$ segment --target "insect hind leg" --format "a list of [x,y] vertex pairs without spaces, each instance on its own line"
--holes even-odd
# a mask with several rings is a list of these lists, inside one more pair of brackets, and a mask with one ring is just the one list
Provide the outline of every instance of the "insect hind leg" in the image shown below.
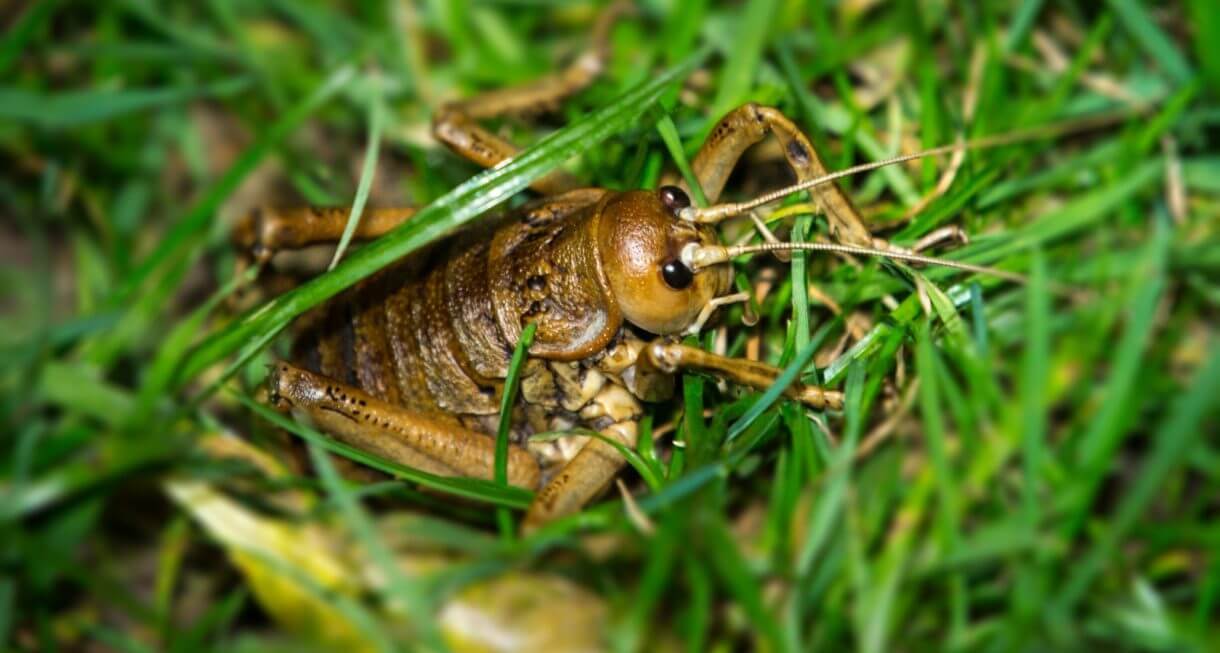
[[[441,416],[425,414],[383,401],[355,387],[283,362],[274,364],[268,383],[271,402],[278,409],[305,417],[318,428],[344,443],[404,465],[442,476],[463,476],[491,480],[494,476],[495,440],[485,435],[475,432]],[[508,458],[508,483],[531,490],[538,487],[540,472],[537,462],[529,452],[517,446],[510,446]]]
[[[790,119],[777,109],[748,103],[728,113],[716,125],[692,161],[692,169],[708,201],[713,203],[717,201],[732,171],[745,150],[772,133],[779,141],[786,159],[799,182],[826,175],[828,171],[810,140]],[[854,205],[837,184],[832,182],[820,185],[811,190],[816,203],[827,216],[832,236],[839,241],[854,245],[874,247],[888,245],[885,241],[874,239]]]
[[558,518],[577,512],[607,488],[627,462],[613,440],[630,449],[635,448],[638,420],[642,417],[643,408],[639,401],[622,386],[607,384],[581,412],[581,417],[596,423],[603,438],[590,437],[572,459],[554,474],[536,496],[525,516],[523,528],[527,531]]

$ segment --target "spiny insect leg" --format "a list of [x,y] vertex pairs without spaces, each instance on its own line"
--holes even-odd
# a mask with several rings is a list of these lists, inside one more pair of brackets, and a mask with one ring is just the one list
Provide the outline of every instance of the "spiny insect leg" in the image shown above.
[[[783,372],[779,369],[760,362],[719,356],[694,347],[659,339],[646,347],[645,353],[650,363],[660,369],[671,373],[683,370],[704,372],[737,384],[760,390],[770,387]],[[784,394],[815,409],[840,409],[843,404],[843,393],[807,384],[793,383],[785,389]]]
[[[232,233],[232,240],[242,253],[259,263],[266,262],[280,251],[339,241],[351,215],[347,208],[294,207],[281,209],[265,208],[254,210],[237,223]],[[386,233],[410,219],[418,210],[411,207],[371,208],[363,212],[354,237],[361,240],[373,239]]]
[[[719,121],[692,161],[692,168],[709,202],[716,203],[732,171],[745,150],[762,140],[770,132],[779,140],[786,158],[799,182],[827,174],[827,170],[808,137],[783,113],[773,108],[750,103],[736,108]],[[826,183],[811,190],[819,207],[827,216],[833,236],[841,242],[866,246],[874,246],[874,240],[864,223],[859,213],[845,193],[834,183]]]
[[[278,408],[292,411],[296,417],[305,416],[318,428],[345,443],[399,463],[439,475],[452,476],[458,475],[491,480],[494,476],[495,443],[493,439],[438,416],[422,414],[380,400],[359,389],[280,361],[274,365],[268,381],[272,403]],[[510,446],[508,460],[508,483],[528,489],[537,489],[541,472],[534,457],[521,447]]]
[[[523,523],[523,529],[527,532],[555,519],[578,512],[585,505],[604,490],[614,479],[625,464],[625,459],[613,444],[597,438],[590,438],[577,454],[548,482],[536,496],[529,508]],[[634,448],[637,431],[637,422],[633,419],[616,423],[601,431],[607,438],[615,438],[630,448]]]

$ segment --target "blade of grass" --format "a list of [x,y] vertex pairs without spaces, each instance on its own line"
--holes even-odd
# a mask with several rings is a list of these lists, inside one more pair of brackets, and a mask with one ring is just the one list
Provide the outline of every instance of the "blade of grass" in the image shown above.
[[[956,474],[949,459],[938,379],[936,353],[932,344],[931,318],[923,322],[918,332],[916,353],[917,369],[920,381],[919,390],[920,411],[939,498],[938,538],[942,556],[956,556],[959,547],[960,517],[960,504],[962,500],[956,480]],[[949,579],[951,611],[949,641],[960,642],[964,634],[966,601],[964,576],[954,572]]]
[[210,32],[200,28],[190,21],[174,21],[149,0],[121,0],[119,4],[128,12],[147,24],[151,28],[194,50],[226,61],[243,63],[239,55],[226,43],[219,40]]
[[69,91],[51,95],[46,95],[20,88],[0,88],[0,119],[30,123],[46,129],[69,129],[114,119],[130,113],[164,108],[202,98],[217,99],[229,98],[250,89],[253,81],[246,77],[237,77],[209,84],[162,88],[110,90]]
[[[0,647],[7,647],[15,620],[14,615],[14,608],[17,597],[17,584],[15,579],[7,576],[0,580]],[[9,555],[6,551],[5,555]]]
[[[41,30],[60,3],[58,0],[45,0],[28,4],[18,17],[11,22],[6,32],[0,40],[0,76],[2,76],[12,64],[21,54],[36,32]],[[0,639],[2,645],[4,639]]]
[[846,504],[846,496],[850,483],[851,468],[855,457],[855,450],[865,419],[862,404],[864,390],[865,366],[857,362],[849,369],[846,390],[844,412],[846,416],[845,436],[835,454],[835,459],[827,474],[826,489],[818,498],[813,508],[801,549],[797,554],[795,572],[798,578],[807,579],[809,573],[814,567],[815,556],[829,540],[834,526],[840,519]]
[[706,549],[712,567],[728,591],[743,609],[750,621],[752,631],[768,644],[760,648],[771,651],[787,651],[786,642],[782,635],[774,614],[765,601],[758,579],[754,577],[737,543],[733,539],[726,525],[717,519],[717,523],[709,525],[704,531],[708,539]]
[[[792,290],[792,321],[794,332],[793,344],[796,351],[800,352],[807,348],[810,340],[809,305],[808,251],[793,251],[790,262]],[[794,222],[790,237],[791,242],[805,242],[813,223],[813,215],[799,215]]]
[[212,604],[203,615],[195,619],[188,630],[166,633],[161,640],[174,642],[171,653],[208,650],[205,641],[210,633],[219,638],[227,632],[246,605],[249,592],[244,588],[239,588],[232,591],[226,596]]
[[1080,564],[1073,565],[1063,590],[1054,605],[1054,610],[1064,613],[1070,612],[1083,597],[1112,554],[1120,548],[1120,543],[1155,497],[1156,492],[1173,468],[1181,463],[1193,444],[1203,435],[1205,428],[1200,428],[1206,416],[1218,412],[1215,391],[1220,385],[1220,350],[1212,349],[1212,353],[1189,383],[1187,392],[1179,396],[1151,440],[1153,449],[1130,490],[1124,494],[1113,519],[1109,521],[1088,554]]
[[[712,448],[709,439],[710,430],[706,426],[703,415],[704,401],[704,379],[693,374],[683,374],[681,381],[683,405],[682,433],[683,451],[685,455],[684,463],[688,461],[691,466],[700,465],[713,457]],[[671,466],[669,473],[670,478],[679,476],[682,468]]]
[[776,380],[750,407],[745,414],[731,425],[726,436],[726,443],[731,443],[747,429],[760,415],[774,404],[786,388],[792,384],[810,361],[817,348],[815,344],[807,344],[787,366]]
[[666,589],[675,564],[682,522],[675,518],[662,520],[655,536],[648,541],[647,556],[640,574],[640,579],[625,617],[611,633],[612,648],[617,651],[630,652],[641,650],[643,642],[648,641],[649,618]]
[[1143,260],[1132,268],[1133,287],[1125,328],[1112,356],[1112,368],[1102,392],[1103,403],[1080,439],[1077,449],[1078,470],[1069,500],[1069,523],[1065,534],[1072,538],[1083,526],[1098,488],[1110,466],[1115,449],[1128,431],[1132,417],[1132,394],[1137,386],[1144,352],[1155,326],[1156,308],[1166,287],[1165,264],[1170,241],[1168,228],[1159,223],[1154,236],[1147,246]]
[[[734,34],[734,41],[728,50],[727,59],[717,87],[717,92],[712,104],[711,117],[716,120],[746,100],[757,72],[772,19],[775,14],[778,0],[758,0],[742,5],[739,27]],[[715,123],[709,123],[704,132],[710,131]]]
[[152,412],[157,401],[164,397],[178,366],[205,323],[221,303],[239,289],[255,279],[259,271],[255,265],[229,280],[186,317],[179,318],[178,322],[158,345],[156,355],[148,365],[137,396],[134,408],[125,414],[125,425],[131,430],[142,424]]
[[1047,428],[1046,421],[1045,392],[1049,374],[1049,324],[1050,306],[1045,259],[1040,249],[1034,249],[1031,261],[1031,269],[1026,290],[1027,296],[1026,317],[1027,323],[1026,340],[1020,388],[1021,398],[1024,485],[1023,490],[1023,506],[1027,526],[1033,531],[1040,521],[1038,484]]
[[383,102],[380,78],[374,77],[369,83],[369,126],[368,139],[360,177],[347,222],[327,270],[333,270],[344,254],[357,228],[371,189],[376,170],[383,126],[387,112]]
[[167,262],[178,260],[209,226],[222,202],[231,195],[256,165],[314,112],[332,98],[348,84],[354,75],[354,69],[343,66],[325,78],[308,96],[280,118],[263,133],[185,215],[181,217],[161,240],[157,248],[128,275],[115,294],[112,303],[120,306],[143,283]]
[[1024,0],[1014,14],[1009,26],[1004,44],[1005,51],[1010,53],[1020,48],[1033,25],[1044,3],[1043,0]]
[[1186,4],[1189,17],[1189,23],[1193,28],[1193,40],[1195,48],[1196,58],[1199,62],[1211,88],[1220,88],[1220,12],[1216,12],[1211,0],[1188,0]]
[[667,113],[658,120],[656,127],[672,159],[679,170],[692,193],[697,206],[702,207],[708,206],[708,202],[698,179],[691,168],[682,145],[681,140],[671,116]]
[[410,619],[411,635],[424,641],[430,650],[440,650],[440,637],[434,620],[431,616],[432,606],[416,582],[406,577],[399,564],[377,531],[371,518],[363,509],[335,468],[329,456],[317,442],[311,441],[308,445],[310,457],[330,497],[334,501],[356,540],[360,543],[364,552],[369,555],[379,568],[388,587],[388,594],[399,601],[398,613]]
[[981,287],[979,283],[975,282],[970,284],[970,299],[974,340],[974,345],[982,360],[987,361],[988,345],[988,332]]
[[[502,395],[499,420],[496,437],[494,467],[494,483],[508,488],[508,467],[509,437],[512,424],[512,408],[516,401],[521,372],[525,359],[526,353],[531,345],[537,328],[537,322],[530,322],[523,331],[517,343],[509,365]],[[503,538],[511,540],[514,532],[512,514],[505,508],[499,508],[497,512],[497,520]]]
[[[1032,253],[1029,279],[1026,288],[1026,317],[1025,350],[1021,368],[1020,387],[1020,413],[1023,473],[1022,496],[1022,520],[1025,530],[1021,539],[1036,540],[1042,518],[1040,484],[1047,428],[1047,412],[1046,401],[1050,364],[1050,306],[1045,259],[1040,248],[1035,248]],[[1015,590],[1012,597],[1016,613],[1024,618],[1029,618],[1042,601],[1036,561],[1027,559],[1020,563]]]
[[1160,29],[1156,20],[1148,13],[1143,4],[1134,0],[1108,0],[1108,4],[1122,23],[1149,56],[1155,59],[1163,70],[1179,85],[1187,84],[1194,76],[1194,72],[1185,58],[1174,44],[1173,40]]
[[43,365],[39,381],[39,393],[49,404],[70,407],[81,414],[93,417],[110,426],[116,426],[134,404],[133,397],[112,384],[106,382],[101,378],[97,370],[86,365],[56,361]]
[[708,650],[707,636],[710,625],[713,599],[710,580],[707,568],[691,555],[681,558],[686,562],[684,569],[689,593],[685,609],[682,613],[680,628],[688,653],[699,653]]
[[391,233],[363,247],[332,270],[246,314],[202,343],[185,362],[179,381],[183,384],[220,359],[240,351],[239,359],[249,359],[258,349],[244,346],[253,339],[276,333],[296,316],[389,264],[440,238],[506,200],[577,152],[595,145],[615,133],[628,127],[654,103],[667,88],[696,67],[706,56],[702,51],[621,96],[615,101],[579,122],[552,134],[505,164],[483,172],[432,203]]

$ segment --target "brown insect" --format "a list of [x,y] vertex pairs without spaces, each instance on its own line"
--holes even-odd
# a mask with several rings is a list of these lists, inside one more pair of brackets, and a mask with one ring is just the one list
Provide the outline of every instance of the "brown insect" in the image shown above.
[[[678,335],[698,331],[716,307],[744,297],[731,291],[731,257],[767,249],[831,249],[936,262],[872,238],[844,193],[833,183],[814,184],[827,172],[808,138],[777,109],[748,104],[730,112],[717,125],[691,163],[707,200],[715,203],[742,152],[769,134],[776,137],[798,181],[809,187],[840,245],[796,243],[723,248],[711,223],[750,209],[755,203],[694,209],[684,187],[620,192],[582,187],[558,173],[531,185],[546,197],[509,214],[491,226],[463,233],[435,247],[426,258],[399,262],[328,302],[306,322],[296,343],[296,361],[276,364],[269,381],[273,404],[307,419],[336,438],[394,461],[437,474],[492,479],[499,408],[513,347],[529,322],[538,325],[523,373],[508,461],[508,482],[538,492],[524,520],[528,528],[577,511],[608,485],[625,463],[614,445],[589,436],[549,442],[529,441],[529,434],[588,426],[633,448],[644,403],[670,398],[675,373],[692,369],[758,390],[774,384],[781,371],[761,362],[727,358],[679,343]],[[591,83],[602,67],[613,9],[598,20],[592,48],[562,73],[523,88],[495,92],[444,107],[434,119],[434,134],[458,153],[482,165],[494,167],[518,151],[477,124],[477,119],[547,107]],[[258,260],[267,261],[277,251],[338,240],[349,217],[345,210],[299,209],[255,212],[236,230],[235,241]],[[375,238],[412,217],[413,208],[369,210],[358,227],[357,238]],[[786,388],[785,395],[815,409],[842,407],[840,392],[798,383]]]

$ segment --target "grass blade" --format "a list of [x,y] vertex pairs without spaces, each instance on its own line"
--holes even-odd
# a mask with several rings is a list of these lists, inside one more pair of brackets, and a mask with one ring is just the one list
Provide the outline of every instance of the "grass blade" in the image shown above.
[[814,507],[805,538],[796,560],[795,570],[798,578],[808,578],[808,574],[813,567],[815,556],[824,546],[831,536],[833,527],[845,510],[855,450],[866,417],[862,415],[865,373],[863,364],[858,363],[849,368],[844,411],[847,418],[846,434],[836,453],[834,462],[829,471],[825,492],[820,494]]
[[691,191],[696,205],[702,207],[708,206],[708,202],[698,179],[691,168],[676,127],[670,115],[666,114],[658,120],[656,127],[671,157]]
[[0,88],[0,119],[28,122],[47,129],[62,129],[73,128],[114,119],[130,113],[163,108],[202,98],[221,99],[239,94],[252,87],[252,79],[240,77],[206,85],[193,85],[180,87],[114,90],[73,91],[47,96],[21,88]]
[[356,539],[361,543],[363,551],[373,559],[384,576],[390,593],[400,601],[399,611],[411,617],[413,633],[427,642],[429,650],[439,650],[439,634],[436,629],[431,607],[418,585],[406,576],[391,552],[377,531],[373,522],[338,473],[325,450],[312,440],[308,446],[311,459],[318,470],[324,485]]
[[1204,433],[1201,424],[1206,416],[1218,412],[1214,394],[1220,386],[1220,350],[1213,349],[1210,356],[1187,386],[1188,390],[1173,405],[1168,416],[1162,423],[1151,440],[1154,447],[1132,488],[1123,496],[1115,515],[1083,561],[1073,566],[1063,591],[1054,607],[1059,612],[1069,612],[1084,595],[1111,555],[1119,548],[1119,544],[1154,498],[1155,493],[1173,468],[1180,463],[1191,447]]
[[[508,475],[509,433],[512,425],[512,408],[517,398],[520,376],[526,353],[531,345],[537,328],[537,322],[530,322],[523,331],[514,350],[507,373],[503,391],[495,447],[494,472],[494,483],[509,488]],[[512,517],[507,509],[502,508],[497,511],[497,518],[502,534],[505,538],[511,538],[513,531]]]
[[[711,115],[713,120],[717,120],[726,113],[745,101],[752,85],[765,44],[765,40],[778,4],[778,0],[757,0],[741,5],[740,27],[735,34],[735,39],[728,51],[727,59],[712,107]],[[713,123],[708,125],[707,130],[712,129]]]
[[1079,473],[1070,494],[1071,515],[1068,536],[1074,535],[1082,528],[1097,489],[1110,466],[1113,453],[1121,440],[1127,434],[1131,413],[1131,397],[1137,386],[1143,355],[1155,325],[1156,307],[1165,288],[1164,268],[1169,242],[1168,230],[1163,225],[1150,243],[1142,264],[1134,267],[1132,280],[1135,285],[1127,313],[1127,322],[1121,338],[1114,351],[1112,368],[1102,392],[1104,402],[1079,441],[1077,456]]
[[[958,553],[960,528],[959,505],[962,500],[949,457],[937,370],[938,363],[932,340],[930,318],[923,322],[918,332],[916,358],[920,382],[919,404],[923,419],[928,451],[939,497],[939,505],[937,530],[941,555],[952,557]],[[963,634],[965,615],[965,581],[961,574],[951,574],[949,580],[951,615],[950,641],[959,641]]]
[[115,304],[122,303],[157,270],[167,263],[180,259],[186,250],[209,225],[221,203],[230,196],[256,165],[316,110],[332,98],[349,83],[355,72],[351,67],[342,67],[323,80],[314,91],[274,124],[226,171],[222,177],[170,230],[162,239],[158,247],[128,275],[113,298]]
[[729,429],[726,438],[726,443],[730,443],[744,432],[758,417],[775,403],[786,388],[793,383],[812,358],[821,341],[808,344],[799,352],[792,362],[787,365],[776,380]]
[[349,214],[348,220],[327,270],[333,270],[343,256],[357,228],[371,189],[376,170],[383,126],[385,119],[386,109],[383,103],[379,79],[375,79],[370,83],[369,133],[362,170],[357,189]]
[[1149,55],[1155,59],[1163,70],[1179,85],[1188,83],[1194,77],[1194,72],[1185,58],[1174,44],[1173,40],[1158,27],[1157,22],[1147,11],[1142,3],[1132,0],[1109,0],[1108,4],[1117,15],[1124,26]]

